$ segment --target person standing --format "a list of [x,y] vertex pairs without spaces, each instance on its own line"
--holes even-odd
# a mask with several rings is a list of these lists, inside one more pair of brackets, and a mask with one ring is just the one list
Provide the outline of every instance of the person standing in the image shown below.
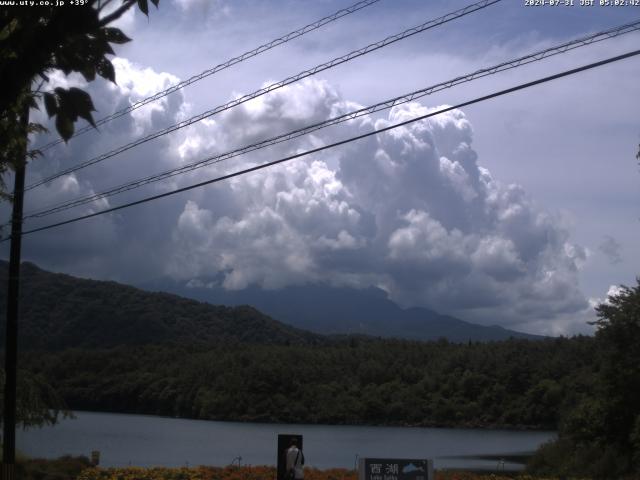
[[304,460],[304,455],[301,449],[298,448],[296,439],[292,438],[290,445],[286,452],[286,480],[302,480],[304,476],[303,470]]

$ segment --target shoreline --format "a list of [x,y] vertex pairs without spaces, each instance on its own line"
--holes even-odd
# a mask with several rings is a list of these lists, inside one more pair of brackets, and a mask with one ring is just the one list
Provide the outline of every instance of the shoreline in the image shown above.
[[478,431],[487,430],[517,432],[557,433],[557,429],[540,426],[488,424],[470,423],[453,424],[433,423],[426,422],[415,424],[405,423],[316,423],[311,421],[285,422],[260,417],[256,418],[205,418],[161,415],[157,414],[127,411],[70,409],[69,413],[88,413],[122,415],[133,415],[157,418],[212,422],[246,424],[278,425],[344,427],[414,428],[469,430]]

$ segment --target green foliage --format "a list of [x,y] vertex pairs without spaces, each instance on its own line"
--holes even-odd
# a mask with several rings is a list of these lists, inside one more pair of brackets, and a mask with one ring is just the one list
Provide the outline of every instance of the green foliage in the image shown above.
[[640,278],[636,287],[623,287],[619,293],[611,296],[596,308],[598,319],[595,323],[597,327],[594,349],[600,357],[593,387],[575,407],[562,416],[559,440],[542,448],[533,460],[530,468],[535,473],[578,474],[600,478],[619,478],[640,473]]
[[[74,124],[80,116],[95,127],[95,123],[92,117],[91,112],[95,111],[92,100],[89,94],[78,88],[63,89],[59,87],[55,89],[55,94],[49,93],[44,93],[44,102],[47,113],[50,117],[56,116],[56,128],[63,138],[68,139],[73,135],[74,129]],[[113,75],[113,81],[115,81],[115,75]]]
[[602,399],[591,396],[586,398],[567,414],[562,423],[562,432],[576,444],[585,445],[593,442],[594,439],[601,438],[605,435],[607,429],[606,418],[606,408]]
[[606,409],[604,413],[607,426],[606,440],[629,446],[629,437],[640,411],[640,279],[638,279],[638,285],[632,288],[624,286],[619,294],[609,297],[608,302],[599,305],[596,309],[599,318],[596,324],[598,328],[596,336],[604,357],[601,379],[602,395]]
[[[17,423],[24,428],[55,424],[60,416],[66,417],[70,416],[63,399],[53,386],[41,375],[24,370],[17,371],[16,413]],[[0,424],[2,420],[2,413],[4,409],[4,393],[5,377],[4,370],[0,369],[0,409]]]
[[[146,15],[148,15],[148,0],[137,0],[140,10]],[[159,1],[159,0],[151,0],[151,1],[157,8]]]
[[76,479],[81,473],[91,466],[89,459],[83,456],[79,457],[64,456],[57,459],[23,459],[18,461],[16,465],[16,478],[23,480],[69,480]]
[[633,427],[630,434],[630,444],[632,452],[632,459],[633,465],[637,466],[640,465],[640,415],[638,415],[635,420]]
[[[206,304],[163,293],[152,293],[110,282],[92,281],[46,272],[28,263],[22,264],[20,346],[25,355],[20,362],[54,385],[71,408],[166,415],[210,419],[347,424],[402,424],[440,426],[502,426],[556,429],[559,418],[582,402],[595,387],[594,375],[600,366],[594,339],[586,337],[456,344],[445,341],[427,343],[356,337],[325,337],[286,326],[249,307],[231,308]],[[7,276],[7,263],[0,263],[0,281]],[[0,319],[5,294],[0,289]]]
[[[247,306],[235,308],[211,305],[163,293],[152,293],[115,283],[85,280],[41,270],[29,263],[23,263],[21,271],[19,349],[62,349],[74,347],[110,347],[118,345],[135,345],[172,342],[214,345],[221,342],[230,343],[240,342],[290,344],[309,344],[326,341],[323,337],[284,325]],[[6,290],[0,288],[0,322],[5,318]],[[8,264],[0,261],[0,283],[5,282],[8,274]],[[4,337],[5,331],[0,328],[0,342]]]
[[[360,338],[354,348],[348,339],[336,339],[321,345],[277,345],[246,343],[207,345],[153,345],[104,349],[71,349],[53,352],[33,351],[21,360],[32,370],[52,380],[72,409],[152,414],[204,419],[298,423],[351,424],[381,424],[439,426],[555,428],[558,412],[571,409],[579,399],[574,393],[591,382],[593,364],[579,370],[564,367],[579,363],[593,347],[593,338],[580,337],[572,339],[534,341],[518,340],[490,343],[448,344]],[[537,393],[532,397],[503,388],[503,379],[512,376],[524,367],[530,372],[521,389]],[[539,409],[534,400],[557,389],[547,409]],[[519,363],[512,362],[514,352],[518,352]]]
[[[68,141],[74,133],[74,124],[80,117],[95,127],[92,114],[95,110],[90,95],[78,88],[56,88],[51,92],[40,93],[40,89],[49,81],[48,73],[57,69],[68,75],[77,71],[89,82],[100,76],[115,83],[115,70],[107,55],[115,54],[110,44],[122,44],[131,40],[119,30],[108,25],[136,4],[148,16],[148,5],[146,0],[122,0],[121,5],[107,15],[105,8],[112,0],[87,0],[86,4],[78,8],[36,7],[7,7],[0,10],[0,76],[2,83],[0,94],[0,175],[24,160],[26,133],[44,130],[43,125],[31,124],[25,128],[20,120],[29,108],[37,108],[36,98],[42,97],[48,115],[55,118],[56,129],[64,140]],[[0,194],[7,198],[4,184],[0,182]],[[31,151],[29,155],[32,159],[39,152]],[[151,1],[157,7],[160,0]]]
[[629,469],[628,461],[616,448],[607,445],[585,444],[577,444],[566,438],[561,438],[543,445],[530,460],[527,465],[527,470],[537,476],[546,477],[574,478],[579,477],[598,479],[627,478],[634,478],[625,476]]
[[0,113],[0,200],[10,200],[11,196],[6,193],[6,185],[4,180],[4,176],[8,170],[16,168],[20,162],[24,162],[24,153],[27,152],[27,158],[35,158],[40,152],[36,150],[27,151],[27,139],[25,136],[25,128],[27,134],[36,133],[41,133],[47,131],[44,127],[38,124],[32,123],[25,125],[22,121],[21,115],[29,108],[37,108],[34,95],[29,93],[22,93],[14,104],[9,106],[4,112]]

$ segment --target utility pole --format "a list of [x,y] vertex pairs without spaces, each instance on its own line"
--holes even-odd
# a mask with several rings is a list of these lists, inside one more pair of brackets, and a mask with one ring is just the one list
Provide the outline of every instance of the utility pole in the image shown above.
[[17,363],[18,306],[20,270],[24,190],[29,116],[29,109],[27,105],[24,110],[21,117],[21,124],[24,130],[25,143],[20,158],[16,158],[11,231],[6,320],[5,361],[4,366],[5,374],[3,424],[3,460],[0,480],[15,480],[15,447],[16,413]]

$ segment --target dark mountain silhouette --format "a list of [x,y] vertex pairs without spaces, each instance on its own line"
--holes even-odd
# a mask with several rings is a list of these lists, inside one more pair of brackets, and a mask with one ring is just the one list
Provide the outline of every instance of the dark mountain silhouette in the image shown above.
[[[207,344],[236,342],[268,344],[322,344],[332,341],[322,335],[331,334],[354,334],[422,340],[446,339],[455,342],[504,340],[510,338],[541,338],[494,326],[488,327],[470,323],[423,308],[402,309],[388,299],[383,291],[373,288],[362,290],[321,286],[290,287],[275,291],[251,288],[240,291],[228,291],[218,288],[190,288],[172,281],[157,282],[142,289],[113,282],[82,279],[68,275],[48,272],[26,261],[22,266],[21,296],[20,347],[26,349],[102,348],[120,345],[140,345],[156,343]],[[0,260],[0,320],[4,323],[8,264]],[[4,329],[0,329],[0,341],[4,336]],[[173,292],[150,292],[149,289]]]
[[191,287],[169,280],[163,280],[153,284],[141,285],[142,288],[170,291],[179,295],[215,304],[236,305],[251,305],[270,316],[295,327],[322,334],[358,334],[419,340],[436,340],[442,338],[455,342],[504,340],[509,338],[540,339],[544,337],[509,330],[499,326],[484,326],[468,322],[424,308],[413,308],[403,309],[388,299],[385,292],[376,288],[360,290],[348,288],[334,288],[327,286],[303,286],[289,287],[279,290],[265,290],[253,287],[237,291],[230,291],[219,288]]
[[[321,336],[294,328],[274,320],[249,306],[228,307],[212,305],[166,293],[154,293],[113,282],[89,280],[45,271],[26,261],[22,266],[21,273],[19,341],[21,349],[101,348],[119,345],[140,345],[157,343],[214,344],[235,342],[269,344],[317,344],[327,341]],[[0,261],[0,322],[5,323],[8,266],[7,262]],[[5,331],[3,327],[0,331],[0,339],[4,345]]]

